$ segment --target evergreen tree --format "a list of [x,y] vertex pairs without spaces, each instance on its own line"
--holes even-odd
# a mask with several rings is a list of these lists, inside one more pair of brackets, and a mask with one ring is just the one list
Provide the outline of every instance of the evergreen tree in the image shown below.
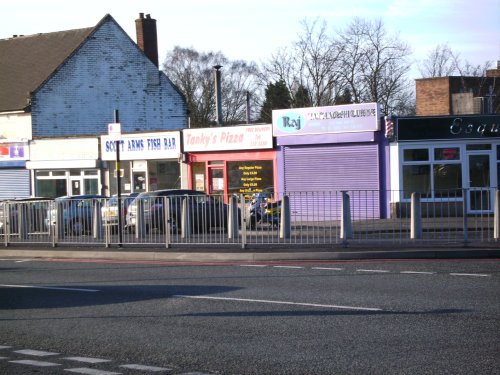
[[345,88],[342,94],[336,96],[335,103],[336,105],[349,104],[353,104],[352,97],[350,90],[347,88]]
[[272,109],[284,109],[291,108],[291,103],[292,101],[290,93],[284,81],[280,80],[275,83],[276,84],[270,83],[268,84],[265,91],[265,100],[261,108],[260,121],[267,123],[272,123]]
[[296,108],[301,108],[312,107],[312,101],[311,101],[308,89],[304,86],[300,85],[297,89],[294,95],[293,100],[293,107]]

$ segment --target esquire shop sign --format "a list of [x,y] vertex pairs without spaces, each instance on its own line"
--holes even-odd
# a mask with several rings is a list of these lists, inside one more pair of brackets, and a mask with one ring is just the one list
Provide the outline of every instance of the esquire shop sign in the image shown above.
[[[174,131],[172,132],[146,133],[136,134],[122,134],[119,141],[120,160],[127,160],[165,159],[178,158],[180,151],[180,132]],[[102,160],[116,160],[116,143],[115,138],[108,136],[101,136],[101,150]]]
[[440,139],[438,140],[461,139],[477,139],[500,138],[500,115],[466,115],[464,116],[419,117],[407,118],[399,118],[397,121],[397,139],[400,141],[410,141],[431,140]]
[[379,123],[380,111],[378,103],[362,103],[357,104],[321,107],[300,108],[277,110],[273,110],[273,130],[274,136],[279,136],[302,135],[332,133],[358,132],[375,131],[379,130]]

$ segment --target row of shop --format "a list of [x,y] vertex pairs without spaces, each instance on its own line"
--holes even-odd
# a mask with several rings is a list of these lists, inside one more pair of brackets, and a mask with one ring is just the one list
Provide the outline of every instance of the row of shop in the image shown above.
[[[411,191],[420,192],[423,199],[430,201],[456,201],[458,206],[466,201],[468,213],[489,212],[493,209],[492,195],[500,180],[500,116],[454,116],[401,118],[396,122],[394,140],[386,138],[384,120],[376,103],[283,110],[273,111],[273,124],[207,128],[165,132],[122,134],[118,141],[110,135],[89,138],[39,139],[27,142],[0,142],[0,193],[3,197],[96,194],[112,195],[117,193],[117,172],[121,177],[121,192],[126,193],[183,187],[215,194],[250,194],[264,190],[271,190],[278,194],[285,192],[364,191],[377,191],[370,206],[374,216],[389,217],[395,206],[409,201]],[[386,190],[401,192],[388,197]]]

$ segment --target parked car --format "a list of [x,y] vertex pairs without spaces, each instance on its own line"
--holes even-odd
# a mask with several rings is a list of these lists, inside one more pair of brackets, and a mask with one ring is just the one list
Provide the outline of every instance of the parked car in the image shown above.
[[65,196],[56,198],[51,208],[47,213],[46,226],[53,229],[57,223],[57,206],[62,210],[62,227],[67,235],[71,234],[77,236],[90,233],[92,229],[93,219],[94,204],[98,199],[104,205],[106,197],[101,195],[80,195],[76,196]]
[[[101,211],[102,217],[102,222],[104,226],[108,228],[112,231],[116,231],[118,227],[118,195],[114,195],[109,199],[107,200],[103,206]],[[121,201],[121,209],[122,225],[125,226],[126,222],[126,215],[128,211],[128,208],[132,201],[137,197],[139,193],[132,193],[128,194],[121,194],[120,203]]]
[[[28,232],[30,233],[43,231],[44,227],[43,223],[49,206],[49,202],[53,199],[44,197],[31,197],[27,198],[17,198],[0,201],[0,233],[5,233],[5,227],[9,222],[10,226],[10,233],[19,233],[19,211],[20,207],[25,207],[26,213],[26,222],[28,226]],[[9,215],[6,214],[8,204],[9,210]]]
[[131,231],[135,232],[136,228],[139,202],[143,206],[144,218],[144,223],[146,231],[156,230],[163,232],[165,228],[165,206],[164,208],[165,197],[169,197],[170,207],[170,215],[171,231],[178,232],[181,228],[181,218],[183,201],[187,200],[187,205],[190,216],[190,221],[191,229],[195,232],[204,231],[216,227],[221,227],[225,228],[227,224],[228,206],[224,203],[202,192],[185,189],[166,189],[139,194],[130,205],[126,217],[126,228]]

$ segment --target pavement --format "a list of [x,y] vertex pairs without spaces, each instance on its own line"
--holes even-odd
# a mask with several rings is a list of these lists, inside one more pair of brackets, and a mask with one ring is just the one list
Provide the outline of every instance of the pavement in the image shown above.
[[33,258],[87,260],[147,261],[190,262],[247,262],[270,261],[313,261],[348,260],[403,259],[461,259],[500,258],[500,243],[495,243],[491,246],[483,247],[466,246],[460,247],[400,247],[396,245],[389,247],[368,246],[364,247],[341,247],[271,246],[256,248],[244,248],[233,246],[223,247],[219,246],[162,248],[158,247],[122,247],[60,246],[56,247],[44,246],[11,245],[0,250],[0,258]]

